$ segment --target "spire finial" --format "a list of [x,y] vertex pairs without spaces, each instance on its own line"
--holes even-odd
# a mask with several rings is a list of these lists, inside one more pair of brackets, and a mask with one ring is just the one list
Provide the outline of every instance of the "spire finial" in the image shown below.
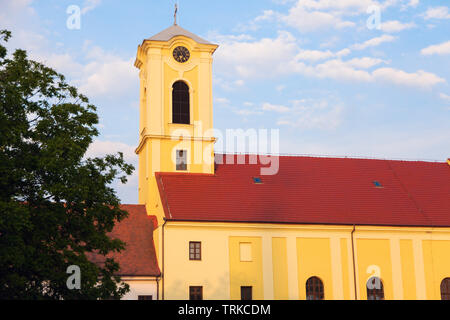
[[179,4],[175,3],[174,19],[174,25],[177,25],[177,17],[178,5]]

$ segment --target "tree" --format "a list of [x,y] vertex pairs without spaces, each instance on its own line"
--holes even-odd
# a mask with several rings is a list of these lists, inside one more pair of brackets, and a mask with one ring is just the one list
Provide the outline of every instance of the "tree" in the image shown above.
[[[129,289],[115,274],[119,269],[119,265],[109,257],[103,265],[98,266],[88,259],[89,254],[95,253],[105,257],[111,252],[119,252],[124,249],[124,243],[108,236],[116,223],[127,217],[127,212],[120,209],[120,202],[110,185],[117,179],[126,184],[126,178],[135,169],[125,162],[121,153],[100,158],[86,158],[85,154],[94,137],[98,135],[97,129],[98,119],[95,106],[89,103],[88,99],[67,83],[63,75],[42,64],[28,58],[25,50],[17,50],[10,56],[5,44],[12,34],[4,29],[0,34],[0,299],[102,299],[121,298]],[[69,289],[66,283],[69,276],[66,269],[72,265],[79,266],[81,271],[81,290]]]

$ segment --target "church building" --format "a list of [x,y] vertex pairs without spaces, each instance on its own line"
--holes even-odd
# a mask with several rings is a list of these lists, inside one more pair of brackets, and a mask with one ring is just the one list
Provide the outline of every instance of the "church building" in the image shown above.
[[[136,151],[139,157],[139,204],[132,210],[146,213],[150,220],[145,222],[131,221],[120,234],[127,234],[129,255],[124,262],[123,280],[135,291],[126,298],[179,299],[203,299],[248,300],[253,299],[326,300],[433,299],[450,299],[450,161],[433,162],[294,156],[275,156],[279,166],[277,173],[269,175],[261,174],[267,163],[248,155],[221,155],[214,152],[212,72],[213,55],[218,46],[174,24],[167,29],[145,40],[139,45],[135,65],[139,69],[140,89],[140,118],[139,141]],[[132,213],[129,219],[145,220],[141,214]],[[132,237],[136,226],[141,237]],[[150,238],[142,234],[146,229]]]

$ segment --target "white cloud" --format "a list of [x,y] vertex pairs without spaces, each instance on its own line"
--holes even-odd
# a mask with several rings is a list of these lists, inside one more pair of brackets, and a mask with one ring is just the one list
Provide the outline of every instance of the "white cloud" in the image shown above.
[[381,68],[376,70],[372,72],[374,80],[385,82],[414,87],[425,88],[429,88],[437,84],[446,82],[445,79],[439,77],[432,73],[426,72],[422,70],[412,73],[408,73],[404,71],[391,68]]
[[270,66],[270,76],[289,73],[286,62],[292,60],[298,50],[295,38],[290,33],[281,31],[276,38],[264,38],[257,41],[239,41],[233,40],[222,43],[215,55],[215,67],[221,73],[235,76],[236,74],[242,78],[254,77],[259,75],[268,76],[267,67]]
[[337,80],[341,80],[360,81],[367,82],[371,81],[371,77],[370,73],[364,70],[355,69],[353,65],[338,59],[336,59],[327,61],[312,68],[307,68],[303,71],[308,75],[320,78],[329,78]]
[[295,3],[290,9],[287,15],[271,10],[266,10],[261,14],[246,24],[240,24],[237,29],[240,30],[250,30],[254,31],[260,28],[262,22],[280,21],[288,25],[297,29],[301,32],[307,32],[329,28],[339,28],[353,27],[357,24],[353,22],[345,19],[345,16],[353,16],[363,14],[369,6],[376,5],[382,8],[389,6],[391,2],[396,0],[388,0],[381,4],[377,1],[369,0],[341,0],[337,1],[325,0],[276,0],[276,3],[282,2],[282,4]]
[[439,95],[441,99],[445,100],[446,102],[450,102],[450,95],[444,94],[445,93],[440,93],[440,95]]
[[406,10],[410,8],[415,8],[419,5],[420,1],[421,0],[402,0],[402,2],[407,2],[401,4],[401,9],[402,11]]
[[368,69],[382,63],[386,63],[384,60],[376,58],[367,57],[364,57],[360,58],[355,58],[348,61],[345,63],[349,66],[362,69]]
[[215,31],[212,32],[209,32],[206,37],[208,39],[213,42],[220,43],[222,46],[222,43],[226,43],[240,41],[251,41],[255,39],[250,35],[246,34],[232,35],[228,35],[220,34]]
[[124,160],[129,163],[136,164],[138,158],[135,152],[135,147],[126,144],[121,142],[113,141],[106,141],[94,140],[89,147],[85,155],[87,158],[102,157],[108,154],[115,154],[118,152],[122,152],[124,155]]
[[375,6],[383,9],[396,4],[397,0],[387,0],[383,2],[371,0],[298,0],[294,6],[292,6],[287,15],[277,14],[279,20],[296,29],[301,32],[309,32],[317,30],[335,28],[339,29],[356,26],[355,22],[349,20],[345,17],[352,17],[365,14],[368,7]]
[[[49,32],[41,27],[41,23],[31,6],[32,0],[25,0],[5,1],[1,0],[0,20],[5,22],[5,26],[13,32],[12,42],[8,43],[8,47],[13,48],[18,47],[27,50],[30,58],[45,64],[64,74],[70,83],[78,87],[82,93],[91,98],[101,96],[118,97],[130,91],[130,89],[138,85],[137,70],[133,67],[134,57],[124,58],[106,51],[99,47],[85,43],[83,50],[75,53],[64,50],[64,46],[59,46],[56,50],[43,34]],[[91,10],[100,4],[100,0],[90,0],[83,2],[87,11]]]
[[252,115],[261,115],[262,113],[261,111],[250,109],[236,109],[238,110],[234,110],[233,112],[239,115],[245,116]]
[[[222,50],[217,50],[216,62],[218,72],[232,78],[266,78],[297,73],[309,77],[347,81],[389,83],[398,85],[422,88],[429,88],[440,83],[444,83],[445,79],[431,73],[421,70],[410,73],[395,68],[381,68],[371,71],[367,70],[387,62],[381,59],[370,57],[357,57],[343,62],[342,57],[352,52],[347,48],[337,52],[301,49],[297,44],[294,37],[289,32],[280,32],[275,39],[266,38],[256,41],[231,41],[222,45]],[[389,35],[384,35],[371,39],[361,44],[356,44],[353,48],[360,49],[376,46],[386,42],[394,41],[396,37]],[[326,60],[316,65],[309,64],[321,60]],[[270,73],[266,72],[268,66],[270,66]],[[248,111],[241,111],[241,113],[248,113]]]
[[363,50],[369,47],[374,47],[386,42],[392,42],[397,39],[395,36],[385,34],[381,36],[370,39],[360,44],[356,44],[351,47],[354,49],[359,50]]
[[256,22],[265,21],[269,21],[273,19],[276,14],[273,10],[265,10],[262,15],[258,16],[253,20]]
[[272,0],[273,3],[281,5],[285,5],[296,1],[298,0]]
[[417,7],[418,6],[420,1],[418,0],[410,0],[408,4],[408,6],[415,7]]
[[246,117],[250,115],[262,115],[263,113],[262,108],[258,107],[252,102],[244,102],[242,107],[237,107],[231,106],[230,108],[232,112],[238,115]]
[[335,53],[329,50],[325,51],[315,50],[302,50],[296,55],[296,59],[298,60],[307,61],[313,61],[311,62],[327,59],[334,57],[342,57],[348,55],[351,51],[347,48],[346,48]]
[[[382,6],[378,1],[366,0],[341,0],[337,1],[333,0],[299,0],[296,6],[308,9],[319,10],[336,10],[339,12],[344,12],[348,13],[353,12],[365,12],[368,6],[377,5]],[[389,2],[386,0],[385,5]]]
[[279,119],[278,118],[277,125],[294,127],[301,129],[315,129],[330,130],[339,126],[342,120],[342,113],[344,109],[340,102],[334,100],[331,104],[327,100],[303,99],[301,100],[296,100],[292,102],[292,106],[286,116]]
[[450,15],[448,7],[444,6],[442,6],[438,7],[430,8],[425,12],[424,17],[426,20],[431,19],[450,19]]
[[82,77],[74,81],[82,92],[89,96],[116,96],[127,93],[132,88],[138,85],[138,78],[137,71],[133,66],[134,58],[124,59],[115,55],[105,53],[102,59],[98,58],[91,60],[88,64],[83,67],[83,73]]
[[413,23],[403,23],[399,21],[394,20],[392,21],[387,21],[382,23],[380,27],[383,32],[392,33],[400,32],[401,31],[410,29],[415,27],[417,26]]
[[218,97],[214,99],[214,101],[220,104],[228,104],[230,103],[229,99],[225,98]]
[[124,186],[120,181],[116,181],[111,185],[116,191],[119,198],[122,199],[126,199],[131,203],[137,203],[139,177],[138,170],[138,156],[134,153],[135,147],[118,141],[107,141],[95,140],[89,147],[85,156],[86,158],[103,157],[108,154],[117,154],[117,152],[123,152],[125,163],[132,164],[135,168],[133,174],[127,178],[128,182]]
[[348,48],[344,48],[346,49],[343,49],[337,52],[336,55],[336,56],[341,57],[345,56],[351,53],[351,50]]
[[59,54],[43,52],[31,55],[37,60],[42,62],[67,76],[70,83],[78,87],[81,92],[90,98],[101,97],[118,97],[129,92],[133,88],[138,86],[138,71],[133,67],[134,58],[124,59],[119,56],[106,52],[99,47],[95,46],[87,48],[84,58],[88,61],[85,63],[78,62],[77,59],[68,53],[63,53]]
[[295,57],[300,60],[314,61],[321,60],[333,57],[334,53],[328,50],[329,51],[309,50],[303,50]]
[[82,10],[81,8],[81,13],[84,14],[85,14],[90,11],[91,11],[97,7],[101,4],[102,0],[85,0],[84,3]]
[[39,50],[44,46],[48,44],[47,38],[43,35],[43,31],[41,28],[41,24],[35,11],[31,6],[32,0],[16,0],[14,1],[0,0],[0,22],[1,26],[0,29],[6,29],[12,32],[12,37],[6,45],[11,51],[17,48],[21,48],[33,52]]
[[0,12],[0,21],[2,21],[2,27],[6,27],[10,28],[12,26],[16,24],[22,25],[30,21],[28,20],[24,21],[19,18],[26,16],[29,19],[36,16],[35,10],[30,6],[32,0],[17,0],[11,1],[5,0],[1,0],[0,2],[2,10]]
[[288,15],[281,17],[281,20],[290,26],[295,28],[301,32],[308,32],[328,28],[338,28],[338,29],[355,26],[354,22],[342,20],[338,15],[332,13],[320,11],[307,11],[300,0],[296,5],[290,10]]
[[286,87],[286,85],[278,85],[277,87],[276,85],[276,89],[278,92],[282,92]]
[[448,41],[443,43],[435,45],[432,45],[421,50],[421,54],[424,55],[431,55],[435,54],[440,55],[445,55],[450,54],[450,41]]
[[264,103],[262,106],[262,109],[265,111],[272,111],[280,113],[284,113],[289,111],[291,110],[287,107],[282,105],[276,105],[268,103]]
[[246,83],[242,80],[227,79],[220,77],[222,76],[214,76],[213,79],[214,85],[217,85],[226,91],[234,91],[238,89],[244,85]]
[[321,44],[320,47],[323,48],[334,47],[339,41],[340,40],[339,37],[335,36],[333,36]]
[[250,31],[255,31],[259,29],[263,23],[265,23],[273,21],[279,19],[280,15],[280,14],[272,10],[264,10],[262,14],[254,18],[254,19],[247,23],[241,23],[233,30],[241,32]]
[[349,81],[383,83],[389,83],[397,85],[421,88],[422,89],[428,89],[438,84],[447,82],[446,80],[434,74],[420,70],[416,72],[409,73],[402,70],[391,68],[378,68],[371,72],[364,70],[375,66],[381,63],[386,63],[386,61],[379,59],[367,57],[355,58],[347,61],[343,61],[338,59],[330,60],[315,66],[307,66],[302,63],[298,63],[293,66],[296,72],[310,77],[325,78],[341,81]]

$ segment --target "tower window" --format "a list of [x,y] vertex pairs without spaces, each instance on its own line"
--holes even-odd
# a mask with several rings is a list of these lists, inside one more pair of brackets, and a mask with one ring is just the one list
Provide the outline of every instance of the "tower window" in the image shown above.
[[187,169],[187,151],[185,150],[177,150],[176,153],[176,170],[179,171],[186,171]]
[[172,122],[179,124],[190,124],[190,99],[189,88],[187,84],[182,81],[178,81],[173,84],[172,97]]
[[383,284],[380,278],[376,277],[371,277],[367,282],[366,287],[367,285],[367,300],[384,300],[384,289]]
[[307,280],[306,285],[306,299],[309,300],[323,300],[324,298],[324,289],[323,282],[317,277],[312,277]]

